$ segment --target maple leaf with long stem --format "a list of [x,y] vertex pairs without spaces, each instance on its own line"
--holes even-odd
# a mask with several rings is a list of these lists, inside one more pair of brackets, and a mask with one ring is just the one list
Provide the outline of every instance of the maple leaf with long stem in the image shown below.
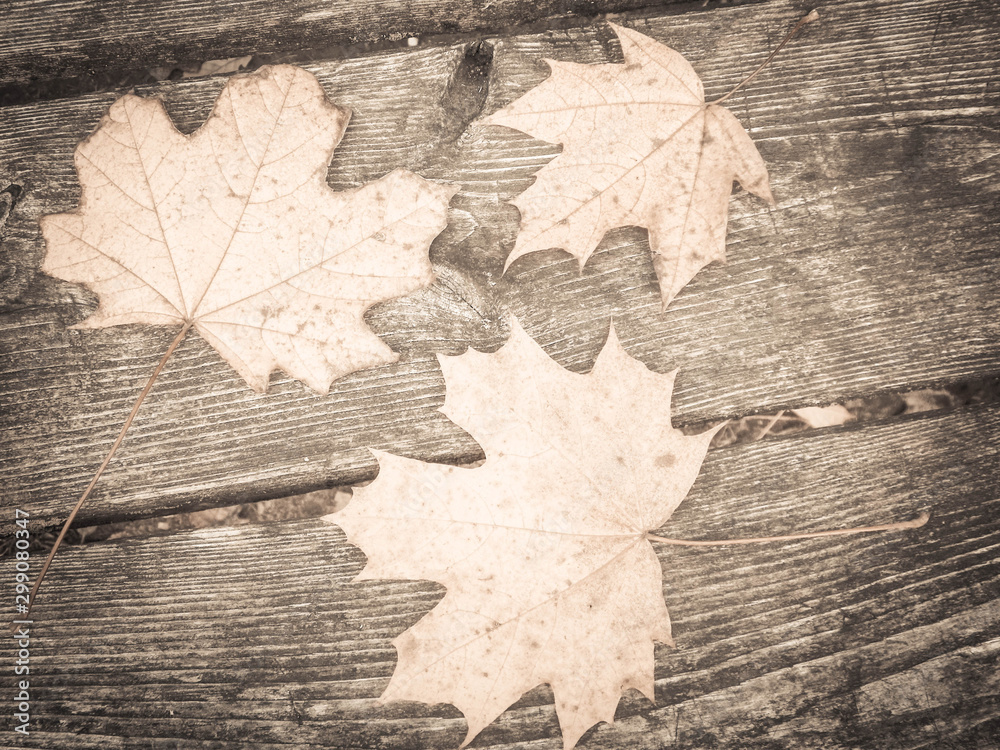
[[690,547],[792,540],[852,533],[916,528],[927,521],[927,514],[908,522],[748,539],[689,541],[651,534],[668,520],[693,484],[716,428],[690,437],[671,427],[670,406],[674,374],[655,374],[625,352],[612,330],[590,374],[576,374],[559,366],[513,321],[510,340],[493,355],[470,351],[458,357],[439,356],[448,391],[441,411],[481,442],[487,460],[478,468],[445,466],[374,451],[381,470],[372,485],[357,489],[348,507],[323,519],[340,526],[369,559],[357,580],[388,579],[434,580],[447,588],[444,598],[430,613],[395,639],[399,662],[380,701],[451,702],[469,722],[465,745],[525,692],[544,682],[551,686],[566,750],[597,722],[612,722],[622,691],[633,687],[654,701],[654,641],[672,644],[671,627],[663,596],[663,573],[650,542]]
[[[762,65],[728,94],[711,104],[705,101],[702,81],[680,53],[634,30],[611,24],[620,40],[625,63],[590,65],[546,59],[551,77],[486,119],[484,123],[509,127],[563,147],[563,151],[539,171],[536,181],[512,202],[521,213],[520,230],[504,269],[525,254],[558,247],[576,256],[582,268],[609,229],[632,225],[647,228],[663,308],[705,265],[724,258],[729,198],[734,180],[773,205],[766,166],[740,122],[719,104],[758,73]],[[768,58],[765,65],[801,26],[817,17],[815,12],[805,16]]]
[[128,95],[116,101],[93,134],[76,149],[75,160],[83,192],[78,210],[40,219],[48,250],[42,270],[55,277],[85,285],[99,295],[99,309],[76,327],[89,328],[128,324],[175,325],[180,329],[140,394],[114,444],[66,522],[30,596],[31,603],[66,531],[117,449],[158,374],[189,331],[195,329],[258,393],[266,390],[271,372],[279,368],[319,393],[326,393],[334,379],[357,370],[394,361],[399,357],[364,324],[363,315],[371,305],[427,287],[435,277],[427,254],[431,241],[445,227],[448,202],[456,190],[400,169],[357,189],[336,193],[327,184],[327,168],[347,125],[351,112],[329,102],[315,77],[297,66],[272,66],[228,81],[206,123],[188,137],[175,129],[160,100]]

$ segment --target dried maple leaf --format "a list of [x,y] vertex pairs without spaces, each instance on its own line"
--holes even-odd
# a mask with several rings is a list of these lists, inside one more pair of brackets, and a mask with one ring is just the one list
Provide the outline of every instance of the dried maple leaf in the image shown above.
[[363,313],[372,305],[429,285],[434,277],[427,253],[431,241],[445,227],[448,202],[456,191],[400,169],[359,189],[336,193],[327,184],[327,169],[351,113],[329,102],[316,78],[300,68],[283,64],[229,79],[205,124],[189,137],[175,129],[160,100],[127,95],[116,101],[93,134],[76,148],[75,161],[83,192],[77,211],[42,217],[41,226],[48,248],[43,270],[50,275],[90,287],[100,297],[97,311],[76,327],[90,328],[128,324],[176,325],[181,327],[140,393],[108,453],[68,517],[30,593],[27,613],[65,534],[117,450],[157,376],[192,327],[258,392],[265,392],[272,370],[279,368],[324,394],[334,379],[353,371],[397,360],[397,355],[364,324]]
[[335,194],[326,183],[327,168],[351,113],[329,102],[314,75],[294,66],[275,66],[229,80],[206,123],[189,137],[175,129],[160,100],[126,96],[116,101],[95,132],[77,147],[75,158],[82,188],[80,207],[75,212],[45,216],[40,221],[49,250],[42,270],[51,275],[88,286],[100,296],[99,309],[80,327],[100,327],[124,324],[191,325],[259,392],[266,390],[270,373],[277,367],[322,393],[335,378],[356,370],[396,360],[397,355],[363,323],[363,312],[374,303],[404,295],[433,282],[433,272],[426,253],[431,240],[445,227],[447,204],[454,190],[400,170],[355,190]]
[[566,748],[571,748],[596,721],[612,721],[622,690],[634,687],[653,700],[654,641],[671,643],[670,625],[663,597],[661,566],[645,535],[667,521],[694,481],[714,431],[689,438],[671,427],[669,413],[674,375],[655,374],[625,353],[612,331],[591,373],[581,376],[557,365],[515,323],[510,341],[495,354],[469,353],[440,359],[448,388],[443,412],[481,441],[488,459],[476,469],[431,464],[379,452],[380,474],[370,486],[359,490],[346,509],[324,519],[339,525],[369,558],[359,579],[430,579],[447,587],[445,598],[427,616],[395,640],[399,663],[381,699],[454,703],[469,722],[468,742],[521,695],[541,683],[551,684]]
[[561,247],[578,258],[582,267],[610,228],[633,225],[647,228],[664,308],[705,264],[724,259],[728,204],[734,178],[748,190],[773,204],[766,167],[740,122],[725,108],[705,102],[702,82],[681,54],[631,29],[612,25],[621,42],[625,63],[592,65],[546,60],[553,72],[547,80],[487,119],[486,123],[506,126],[563,147],[562,153],[539,171],[536,182],[512,202],[521,212],[520,232],[505,267],[526,253]]

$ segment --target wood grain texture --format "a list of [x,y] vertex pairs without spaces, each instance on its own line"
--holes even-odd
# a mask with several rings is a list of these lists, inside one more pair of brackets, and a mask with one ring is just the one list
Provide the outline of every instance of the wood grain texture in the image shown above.
[[[911,531],[738,547],[658,549],[678,648],[656,650],[656,706],[632,691],[620,703],[615,725],[600,724],[584,736],[580,748],[846,748],[874,750],[932,747],[997,748],[1000,724],[1000,557],[1000,409],[993,407],[901,420],[888,425],[830,430],[712,451],[694,488],[662,533],[685,538],[721,538],[876,523],[932,512],[928,526]],[[432,609],[444,590],[427,582],[352,582],[364,559],[335,526],[306,521],[186,533],[164,538],[64,549],[38,601],[31,644],[32,733],[16,746],[40,748],[239,747],[458,748],[466,722],[452,706],[396,703],[379,708],[374,703],[395,667],[392,639]],[[475,740],[472,747],[562,747],[550,691],[541,686],[529,692]],[[3,561],[0,574],[12,581],[12,561]]]
[[[1000,372],[1000,259],[995,250],[999,222],[1000,23],[989,2],[851,0],[833,5],[742,94],[729,101],[767,160],[779,206],[774,211],[741,193],[732,200],[728,264],[708,267],[661,313],[645,232],[632,228],[611,231],[582,274],[568,254],[554,250],[522,258],[501,278],[502,263],[516,236],[517,211],[503,203],[524,189],[558,149],[507,129],[479,125],[478,118],[506,104],[546,76],[545,56],[594,63],[621,59],[614,33],[603,25],[311,65],[334,100],[356,109],[329,173],[334,188],[352,187],[401,166],[460,186],[449,227],[430,251],[439,279],[431,289],[369,311],[370,325],[404,356],[398,364],[348,377],[324,400],[284,377],[274,377],[270,393],[257,397],[197,337],[186,342],[162,377],[80,523],[91,523],[271,497],[371,477],[376,469],[364,445],[443,462],[478,456],[475,442],[436,413],[445,393],[434,353],[496,348],[504,342],[510,313],[563,365],[586,371],[602,345],[611,316],[628,351],[658,372],[681,368],[674,401],[678,424],[774,409],[819,404],[883,389],[917,387]],[[163,329],[69,330],[95,306],[91,294],[37,273],[44,251],[37,228],[38,215],[74,208],[79,197],[71,154],[77,140],[91,131],[114,96],[92,96],[0,110],[0,183],[22,187],[3,239],[7,303],[0,313],[0,408],[5,504],[24,506],[39,522],[60,519],[111,441],[129,405],[172,335]],[[755,66],[802,11],[795,0],[633,21],[638,29],[682,51],[703,77],[710,97],[721,94]],[[144,89],[162,96],[183,131],[203,121],[222,82],[202,79]]]
[[501,0],[485,3],[456,0],[419,0],[403,3],[392,0],[375,0],[361,4],[347,0],[289,0],[279,3],[260,0],[116,0],[94,3],[83,0],[29,0],[0,4],[0,84],[76,76],[107,70],[126,70],[249,55],[269,55],[317,50],[337,45],[391,41],[429,34],[486,33],[543,21],[626,11],[639,8],[673,5],[701,10],[704,4],[681,0]]

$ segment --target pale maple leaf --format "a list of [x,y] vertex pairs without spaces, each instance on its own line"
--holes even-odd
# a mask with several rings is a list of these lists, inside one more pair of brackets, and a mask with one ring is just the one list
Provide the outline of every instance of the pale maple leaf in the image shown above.
[[542,683],[551,684],[566,749],[597,721],[612,721],[622,690],[635,687],[653,701],[654,641],[671,643],[671,628],[663,596],[661,567],[645,534],[665,523],[690,489],[715,431],[688,437],[671,427],[669,412],[674,376],[654,373],[626,354],[612,331],[590,374],[575,374],[557,365],[515,322],[510,340],[495,355],[470,351],[458,357],[439,356],[447,385],[444,413],[480,441],[488,458],[479,469],[437,465],[379,452],[380,474],[370,486],[357,490],[347,509],[323,519],[339,525],[369,558],[358,579],[431,579],[447,587],[445,598],[422,620],[395,639],[399,663],[381,699],[452,703],[465,714],[469,728],[466,744],[525,692]]
[[187,137],[174,128],[161,100],[127,95],[115,101],[95,132],[76,149],[75,160],[83,192],[77,211],[42,217],[41,226],[49,249],[42,269],[48,274],[89,287],[99,295],[98,311],[78,326],[90,328],[125,324],[190,325],[259,392],[266,390],[270,373],[277,367],[322,393],[334,379],[355,370],[395,361],[399,357],[366,326],[362,317],[367,307],[429,285],[435,278],[426,252],[432,239],[445,227],[448,201],[456,191],[400,169],[358,189],[336,193],[327,185],[327,168],[348,123],[351,111],[331,104],[313,75],[295,66],[275,66],[229,80],[206,123]]
[[552,74],[544,82],[485,120],[488,124],[507,126],[542,140],[563,145],[563,151],[538,172],[537,180],[512,202],[521,212],[520,230],[504,269],[524,254],[559,247],[577,257],[582,268],[610,228],[632,225],[647,228],[664,307],[707,263],[724,259],[729,196],[735,179],[751,192],[773,204],[765,163],[739,121],[727,109],[705,102],[702,83],[690,64],[676,51],[633,30],[611,24],[621,43],[625,63],[589,65],[546,59]]

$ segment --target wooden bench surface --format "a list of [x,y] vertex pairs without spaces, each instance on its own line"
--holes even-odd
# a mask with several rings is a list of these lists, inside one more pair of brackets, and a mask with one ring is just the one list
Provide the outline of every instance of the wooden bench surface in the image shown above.
[[[369,479],[378,471],[368,446],[433,461],[464,462],[480,456],[476,442],[437,412],[445,393],[436,355],[501,346],[512,314],[557,361],[578,372],[589,369],[612,319],[627,350],[658,372],[680,368],[673,410],[680,425],[1000,374],[1000,169],[1000,23],[989,0],[848,0],[830,5],[748,88],[728,101],[769,164],[776,209],[739,191],[731,201],[728,264],[709,266],[662,312],[645,233],[635,227],[611,231],[582,273],[568,254],[554,251],[525,256],[500,275],[516,234],[518,213],[506,204],[559,149],[480,121],[545,78],[544,57],[594,63],[620,61],[620,48],[609,26],[579,15],[628,10],[619,20],[681,51],[704,79],[708,97],[724,93],[753,69],[810,5],[794,0],[703,7],[640,2],[497,4],[477,11],[453,0],[413,4],[409,16],[388,3],[360,16],[349,3],[228,4],[140,2],[98,14],[68,2],[62,24],[43,20],[49,0],[0,11],[13,29],[0,43],[0,88],[42,78],[252,52],[289,56],[348,42],[450,31],[452,38],[427,46],[308,63],[332,99],[355,112],[329,171],[332,187],[351,188],[400,167],[459,186],[447,229],[433,244],[434,287],[369,311],[370,326],[402,355],[398,363],[344,377],[325,398],[278,374],[266,395],[255,395],[200,338],[189,336],[166,369],[78,523],[90,524],[256,500]],[[918,532],[723,550],[664,551],[665,591],[679,649],[657,649],[657,708],[631,692],[621,701],[615,726],[601,725],[585,735],[580,747],[998,747],[1000,409],[990,406],[714,451],[668,531],[674,536],[718,538],[884,522],[932,510],[932,524]],[[391,640],[435,605],[442,589],[428,583],[351,583],[364,558],[335,528],[303,521],[62,550],[35,609],[35,731],[19,747],[458,747],[465,722],[452,706],[374,705],[396,662]],[[15,507],[30,511],[35,527],[60,521],[87,482],[174,331],[137,327],[72,330],[97,304],[91,293],[38,272],[44,253],[37,218],[76,207],[80,195],[71,154],[118,94],[117,90],[0,107],[0,190],[16,200],[0,231],[0,531],[11,534]],[[550,693],[539,687],[475,740],[475,747],[561,746]],[[139,87],[138,94],[162,96],[178,127],[189,133],[205,119],[225,79],[213,77]]]

